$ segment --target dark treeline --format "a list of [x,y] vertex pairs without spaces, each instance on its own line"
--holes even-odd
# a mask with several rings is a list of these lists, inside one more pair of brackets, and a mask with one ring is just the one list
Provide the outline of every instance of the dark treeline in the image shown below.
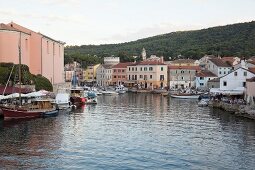
[[145,48],[148,56],[153,54],[159,56],[164,56],[165,60],[174,59],[178,56],[182,56],[186,58],[198,59],[206,54],[211,55],[229,56],[248,57],[255,55],[255,21],[246,23],[242,23],[230,25],[214,27],[206,29],[191,31],[186,31],[174,32],[167,34],[165,34],[130,42],[118,44],[92,45],[68,46],[65,49],[65,63],[75,60],[80,61],[83,65],[85,67],[90,64],[101,62],[103,57],[113,56],[119,56],[122,61],[131,61],[133,60],[132,56],[140,56],[142,48]]
[[[21,65],[21,75],[22,75],[21,79],[21,83],[25,85],[35,85],[35,89],[38,90],[42,90],[42,89],[50,91],[54,90],[53,89],[53,87],[50,81],[46,78],[41,75],[34,75],[30,73],[29,68],[27,65]],[[18,69],[19,69],[19,65],[18,64],[8,63],[0,63],[0,86],[5,86],[7,82],[9,86],[13,86],[19,82],[19,77],[18,79],[19,74]],[[8,83],[8,80],[8,79],[10,75],[10,79]],[[12,69],[13,66],[13,71],[11,71]]]

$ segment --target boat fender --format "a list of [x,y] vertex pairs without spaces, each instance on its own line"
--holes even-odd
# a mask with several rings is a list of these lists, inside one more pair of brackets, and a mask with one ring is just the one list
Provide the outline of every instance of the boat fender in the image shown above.
[[3,113],[2,109],[0,109],[0,118],[2,118],[4,116]]
[[76,109],[76,105],[71,105],[71,107],[70,105],[71,109]]

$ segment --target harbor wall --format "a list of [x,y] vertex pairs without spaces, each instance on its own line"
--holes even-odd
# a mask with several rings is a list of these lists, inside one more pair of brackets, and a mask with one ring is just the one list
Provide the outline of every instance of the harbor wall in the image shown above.
[[210,101],[209,104],[210,107],[222,109],[222,110],[235,114],[235,115],[248,118],[253,119],[255,120],[255,105],[251,105],[235,104],[228,103],[221,101]]

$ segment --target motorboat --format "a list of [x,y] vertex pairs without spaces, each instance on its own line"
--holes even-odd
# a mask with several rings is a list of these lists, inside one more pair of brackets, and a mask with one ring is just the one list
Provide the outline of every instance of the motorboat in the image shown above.
[[93,91],[87,91],[89,92],[85,92],[84,97],[85,95],[86,99],[85,104],[97,104],[97,94]]
[[56,103],[57,106],[59,110],[70,108],[70,94],[68,93],[57,93],[56,96],[54,103]]
[[120,93],[115,92],[117,91],[104,90],[100,92],[104,95],[118,95]]
[[81,106],[85,104],[86,100],[85,96],[84,95],[84,89],[80,87],[74,87],[70,89],[70,104],[72,105]]
[[129,90],[122,85],[117,86],[115,87],[115,91],[120,94],[121,94],[125,93]]

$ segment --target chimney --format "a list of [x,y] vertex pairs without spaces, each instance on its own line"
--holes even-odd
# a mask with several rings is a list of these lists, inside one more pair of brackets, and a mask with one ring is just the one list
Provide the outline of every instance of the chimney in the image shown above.
[[160,62],[163,63],[164,63],[164,57],[162,55],[160,58]]
[[247,64],[245,58],[244,58],[242,59],[241,60],[241,67],[247,69],[248,69]]

